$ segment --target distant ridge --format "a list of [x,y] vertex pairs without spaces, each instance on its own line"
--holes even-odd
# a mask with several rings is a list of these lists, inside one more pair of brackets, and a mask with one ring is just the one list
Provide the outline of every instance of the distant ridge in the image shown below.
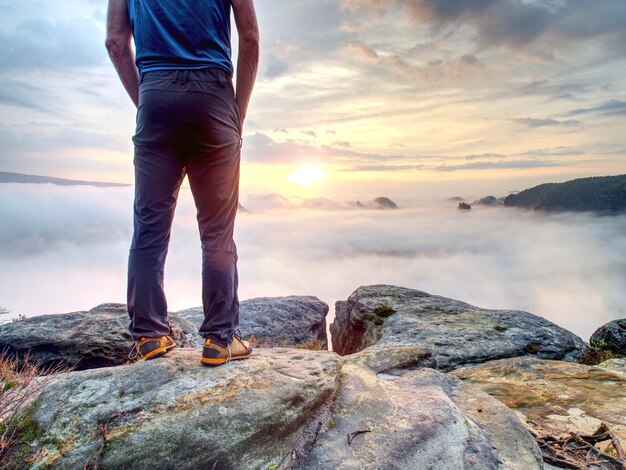
[[125,187],[131,185],[127,184],[106,182],[99,182],[76,180],[52,177],[8,172],[0,172],[0,183],[27,183],[42,184],[46,183],[64,186],[84,186],[107,187]]
[[505,206],[523,207],[536,210],[551,211],[592,211],[604,213],[618,213],[626,211],[626,175],[581,178],[561,183],[547,183],[507,196],[504,201]]

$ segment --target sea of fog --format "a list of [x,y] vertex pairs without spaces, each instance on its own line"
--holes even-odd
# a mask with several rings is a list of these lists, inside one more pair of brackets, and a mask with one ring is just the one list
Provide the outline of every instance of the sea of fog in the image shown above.
[[[358,209],[341,200],[292,200],[276,195],[242,195],[241,201],[251,212],[238,214],[235,238],[239,253],[240,299],[263,296],[314,295],[331,305],[330,322],[334,316],[334,301],[345,299],[360,285],[395,284],[457,299],[485,308],[524,310],[542,316],[588,340],[592,332],[603,323],[626,315],[626,216],[601,217],[589,214],[542,214],[514,209],[475,206],[471,211],[458,211],[455,203],[443,198],[402,203],[399,210]],[[63,187],[46,184],[1,184],[0,189],[0,305],[10,311],[9,317],[85,310],[105,302],[125,302],[127,256],[132,227],[132,188]],[[171,311],[201,305],[200,286],[201,255],[193,202],[189,190],[181,190],[166,269],[165,287]]]

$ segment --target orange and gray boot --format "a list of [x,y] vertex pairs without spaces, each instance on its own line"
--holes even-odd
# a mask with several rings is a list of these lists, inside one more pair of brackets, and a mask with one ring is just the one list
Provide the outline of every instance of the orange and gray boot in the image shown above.
[[170,336],[160,336],[158,337],[140,337],[135,343],[129,355],[129,359],[133,360],[139,356],[145,360],[153,359],[162,356],[166,353],[177,345]]
[[240,334],[235,333],[230,343],[224,347],[216,343],[210,338],[205,339],[202,357],[201,361],[202,365],[211,366],[216,366],[232,361],[230,360],[245,359],[251,356],[252,352],[252,348],[249,342],[241,340]]

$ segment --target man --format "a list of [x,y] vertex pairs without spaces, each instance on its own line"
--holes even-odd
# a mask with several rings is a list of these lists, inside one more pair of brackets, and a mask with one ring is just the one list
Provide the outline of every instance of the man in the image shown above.
[[[167,304],[163,289],[164,267],[178,192],[183,179],[187,175],[196,206],[202,249],[202,297],[205,319],[199,330],[205,341],[201,363],[205,365],[219,365],[231,360],[248,358],[252,351],[248,342],[242,341],[237,329],[239,322],[237,255],[233,232],[238,200],[241,133],[258,66],[259,36],[253,0],[109,0],[106,47],[122,83],[138,110],[136,132],[133,138],[135,175],[134,230],[129,256],[127,301],[130,320],[129,330],[135,342],[134,351],[146,360],[159,357],[175,346],[167,317]],[[233,87],[230,36],[230,15],[231,5],[239,37],[236,91]],[[136,57],[130,44],[134,37]]]

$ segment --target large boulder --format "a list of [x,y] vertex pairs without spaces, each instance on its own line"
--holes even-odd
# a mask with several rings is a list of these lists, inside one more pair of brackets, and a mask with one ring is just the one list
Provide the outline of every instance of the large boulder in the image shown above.
[[[429,368],[409,372],[395,380],[382,380],[372,370],[353,364],[345,364],[342,369],[339,394],[334,407],[334,414],[324,427],[311,451],[298,468],[323,470],[328,469],[349,470],[372,469],[435,469],[450,470],[477,469],[527,470],[544,468],[539,448],[534,439],[511,410],[479,389],[464,383],[456,378]],[[358,431],[369,431],[354,435],[349,443],[348,436]]]
[[590,339],[591,345],[603,350],[609,351],[618,354],[626,355],[626,319],[618,319],[605,324],[596,330],[592,335]]
[[626,359],[612,359],[593,366],[569,362],[539,359],[527,357],[519,357],[497,360],[474,366],[460,368],[450,373],[466,382],[477,386],[515,411],[527,427],[539,435],[568,436],[570,432],[580,432],[587,435],[592,434],[605,421],[621,440],[622,447],[626,449]]
[[[329,308],[327,304],[313,296],[288,296],[284,297],[264,297],[245,300],[240,302],[240,319],[239,328],[244,338],[255,337],[258,343],[270,343],[276,345],[294,345],[308,343],[312,341],[319,341],[322,348],[327,348],[326,323],[326,318]],[[177,312],[179,316],[189,321],[199,329],[204,319],[203,307],[198,307]]]
[[112,469],[136,468],[147,469],[259,469],[301,455],[314,438],[319,427],[318,416],[336,391],[336,382],[340,369],[340,358],[332,352],[273,348],[256,350],[250,359],[212,368],[200,366],[198,350],[175,349],[160,359],[118,367],[66,373],[44,390],[32,409],[31,444],[44,451],[43,467],[55,469],[93,468]]
[[453,299],[432,295],[422,291],[387,285],[373,285],[358,288],[347,300],[336,302],[336,317],[330,328],[332,338],[333,350],[341,355],[353,354],[370,347],[382,354],[386,348],[404,346],[422,346],[430,351],[435,368],[445,371],[494,359],[528,355],[540,358],[574,361],[587,349],[586,344],[576,335],[541,317],[522,311],[482,309]]
[[[125,304],[101,304],[91,310],[60,314],[54,314],[31,317],[20,321],[0,325],[0,349],[17,356],[22,360],[27,356],[31,360],[50,367],[65,365],[78,370],[121,365],[128,362],[128,355],[134,343],[128,330],[129,318]],[[174,314],[170,314],[169,318],[172,328],[172,336],[180,347],[200,347],[201,343],[194,326],[186,320]]]

